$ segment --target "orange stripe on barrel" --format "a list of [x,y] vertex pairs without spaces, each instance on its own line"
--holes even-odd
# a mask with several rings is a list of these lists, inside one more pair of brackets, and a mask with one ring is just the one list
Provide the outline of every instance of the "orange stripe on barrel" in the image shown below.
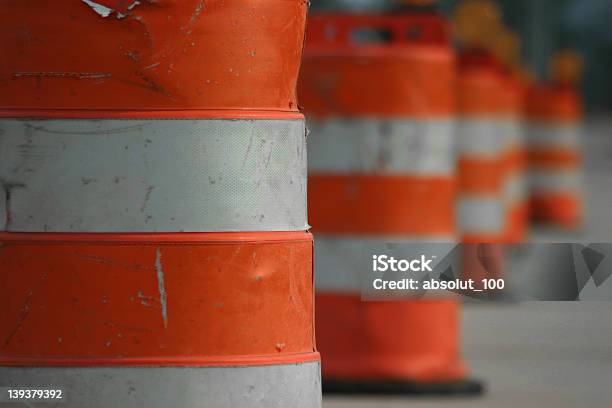
[[540,193],[534,192],[530,200],[530,209],[532,218],[536,221],[550,223],[565,228],[575,228],[579,226],[582,219],[583,205],[579,193],[555,193],[549,192],[545,193]]
[[315,360],[312,293],[312,235],[302,232],[290,233],[229,233],[120,235],[116,234],[0,234],[0,270],[11,272],[1,274],[0,297],[5,305],[0,320],[0,363],[6,365],[179,365],[253,365],[290,363]]
[[454,227],[454,209],[453,204],[455,185],[453,179],[445,178],[355,174],[347,175],[319,174],[310,174],[309,181],[309,214],[311,223],[317,233],[340,234],[381,234],[437,235],[452,236]]
[[473,194],[475,193],[487,195],[500,195],[503,187],[505,173],[500,160],[493,158],[492,159],[475,157],[471,157],[464,155],[458,160],[458,170],[460,175],[459,182],[459,188],[462,193]]
[[414,381],[430,382],[459,380],[465,377],[466,369],[460,358],[460,346],[458,341],[460,326],[457,304],[452,301],[425,301],[361,302],[359,295],[320,293],[316,295],[316,308],[334,312],[317,315],[317,331],[325,332],[327,335],[318,339],[324,363],[322,369],[324,378],[338,378],[392,380],[399,378],[409,378]]
[[582,114],[580,99],[574,88],[570,86],[533,85],[529,90],[527,98],[527,114],[530,119],[542,122],[560,123],[575,122],[579,120]]
[[577,150],[563,150],[551,148],[546,150],[541,149],[539,150],[532,150],[528,152],[530,166],[533,168],[568,169],[576,168],[580,166],[582,154]]

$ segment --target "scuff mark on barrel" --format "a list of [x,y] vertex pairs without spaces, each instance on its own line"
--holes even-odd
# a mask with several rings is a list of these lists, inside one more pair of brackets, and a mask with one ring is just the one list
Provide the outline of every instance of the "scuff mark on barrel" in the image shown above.
[[82,177],[81,180],[81,184],[82,186],[86,186],[92,183],[98,182],[99,181],[95,178],[88,178]]
[[33,295],[33,291],[30,291],[26,297],[22,306],[20,315],[15,326],[4,341],[3,348],[6,348],[10,343],[16,334],[22,326],[24,321],[25,321],[31,310],[31,300]]
[[136,0],[132,2],[127,8],[128,11],[130,11],[136,7],[136,6],[140,4],[140,1]]
[[167,97],[171,97],[173,95],[162,86],[149,77],[142,72],[136,72],[136,75],[144,82],[144,86],[148,89],[161,94]]
[[155,186],[148,186],[146,190],[146,191],[143,203],[140,209],[140,211],[142,214],[145,210],[150,199],[151,194]]
[[[150,296],[146,296],[142,291],[138,291],[137,296],[140,302],[140,304],[146,307],[153,307],[158,308],[157,303],[158,305],[159,301],[157,298]],[[135,300],[131,296],[130,301],[131,301]]]
[[255,170],[257,182],[256,183],[256,188],[259,189],[266,176],[266,171],[270,164],[274,150],[275,144],[274,140],[269,140],[267,143],[265,139],[260,140],[260,152],[259,161]]
[[194,26],[197,21],[199,18],[204,8],[204,0],[200,0],[196,5],[194,12],[190,18],[187,24],[183,29],[184,34],[191,34]]
[[111,327],[117,330],[129,331],[133,332],[142,333],[151,333],[152,331],[150,328],[125,325],[109,321],[105,321],[102,323],[106,326],[107,326]]
[[75,131],[62,130],[58,130],[52,129],[42,126],[34,125],[30,123],[26,123],[25,126],[27,131],[41,132],[50,134],[67,135],[107,135],[122,134],[141,131],[143,130],[143,125],[141,124],[119,127],[111,129],[94,130],[88,131],[80,129]]
[[[295,310],[302,318],[306,319],[308,315],[307,309],[300,294],[303,293],[304,288],[300,286],[302,286],[300,281],[296,282],[296,277],[293,273],[289,273],[289,295],[291,302],[295,309]],[[288,248],[289,252],[287,255],[287,264],[293,264],[296,258],[294,255],[292,246]]]
[[250,129],[250,135],[248,144],[244,158],[242,164],[241,169],[244,169],[251,152],[252,147],[255,135],[255,130],[253,126]]
[[164,326],[167,330],[168,325],[167,308],[167,296],[165,288],[164,274],[161,259],[162,261],[161,249],[157,247],[156,256],[155,267],[157,275],[159,297],[161,305],[161,309]]
[[120,262],[113,259],[100,256],[94,256],[87,255],[83,256],[80,256],[80,259],[87,261],[96,263],[106,265],[113,267],[125,268],[133,270],[152,270],[151,266],[145,266],[140,264],[134,263]]
[[140,1],[136,0],[134,0],[126,9],[126,13],[124,13],[117,11],[116,15],[117,19],[121,19],[126,17],[126,16],[130,14],[130,13],[136,6],[140,4]]
[[24,183],[10,182],[0,179],[0,187],[3,191],[4,209],[4,221],[5,229],[8,230],[11,224],[12,219],[11,208],[11,203],[14,190],[20,188],[26,188],[26,185]]
[[90,79],[110,78],[113,74],[106,72],[16,72],[12,74],[14,78],[27,77],[34,77],[41,78],[39,77],[62,78]]

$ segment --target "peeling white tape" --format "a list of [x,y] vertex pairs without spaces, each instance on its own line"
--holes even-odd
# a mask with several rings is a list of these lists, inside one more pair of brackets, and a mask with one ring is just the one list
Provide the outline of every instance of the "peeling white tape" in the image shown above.
[[103,5],[94,2],[90,0],[82,0],[83,2],[89,6],[98,14],[104,18],[108,17],[109,15],[113,13],[114,10]]

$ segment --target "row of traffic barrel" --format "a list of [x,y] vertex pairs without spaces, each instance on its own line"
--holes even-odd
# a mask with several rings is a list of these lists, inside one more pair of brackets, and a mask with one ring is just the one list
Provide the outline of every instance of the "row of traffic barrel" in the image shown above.
[[[421,10],[394,14],[318,14],[310,17],[298,95],[309,127],[309,215],[315,236],[316,304],[317,345],[322,356],[323,392],[372,393],[479,393],[483,385],[471,379],[461,356],[461,304],[454,300],[409,300],[382,302],[362,301],[359,263],[387,244],[437,242],[465,243],[461,275],[474,278],[485,273],[477,262],[478,244],[486,244],[502,266],[504,262],[503,245],[526,242],[532,220],[561,228],[578,228],[581,219],[579,123],[580,105],[575,86],[564,83],[546,85],[528,81],[484,47],[468,46],[456,52],[449,23],[430,6]],[[487,273],[503,274],[503,268]]]
[[[326,391],[479,393],[481,384],[469,380],[460,345],[460,304],[454,300],[361,302],[358,272],[362,252],[388,242],[507,242],[524,240],[529,210],[542,219],[574,227],[580,209],[573,173],[579,165],[575,126],[580,110],[572,86],[527,87],[479,49],[456,55],[445,20],[433,10],[397,15],[314,15],[306,25],[308,1],[205,1],[39,0],[35,2],[7,1],[0,13],[3,54],[0,77],[0,387],[54,387],[64,391],[66,407],[321,407],[321,372]],[[533,138],[522,133],[525,111],[533,123]],[[526,190],[526,172],[533,172],[533,195]],[[297,101],[308,118],[308,131]]]

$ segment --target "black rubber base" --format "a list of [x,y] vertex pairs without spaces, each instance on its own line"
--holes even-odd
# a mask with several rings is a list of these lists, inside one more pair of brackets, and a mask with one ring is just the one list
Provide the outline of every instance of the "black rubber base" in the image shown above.
[[323,379],[322,388],[324,394],[381,395],[407,395],[430,396],[477,396],[483,394],[484,390],[484,386],[482,382],[468,379],[459,381],[447,382],[423,383],[417,382],[401,381],[335,380]]

